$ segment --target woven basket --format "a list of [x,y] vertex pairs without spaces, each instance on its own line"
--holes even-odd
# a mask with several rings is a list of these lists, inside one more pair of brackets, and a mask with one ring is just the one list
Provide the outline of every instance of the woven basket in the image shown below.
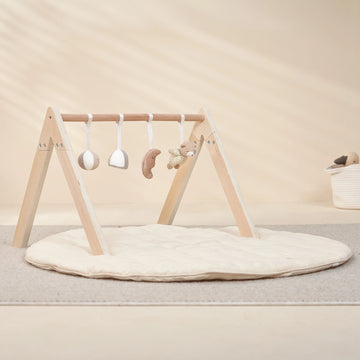
[[349,166],[331,169],[326,167],[325,171],[331,175],[331,181],[333,196],[333,200],[334,206],[338,208],[351,209],[360,209],[360,164],[349,165]]

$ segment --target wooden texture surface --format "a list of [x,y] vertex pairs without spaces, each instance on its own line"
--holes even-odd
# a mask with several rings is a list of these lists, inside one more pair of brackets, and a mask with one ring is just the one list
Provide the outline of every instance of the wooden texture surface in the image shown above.
[[202,147],[203,139],[199,139],[192,133],[190,136],[189,140],[196,143],[196,152],[194,156],[187,159],[185,163],[177,170],[175,175],[171,186],[160,214],[158,221],[159,224],[172,224],[189,180],[194,167],[196,163]]
[[53,143],[51,139],[52,125],[46,120],[51,112],[49,108],[46,115],[33,162],[31,171],[18,220],[12,244],[16,247],[23,247],[27,246],[37,208],[51,157],[53,150]]
[[189,140],[193,142],[197,145],[197,151],[194,157],[187,159],[186,163],[180,167],[175,176],[159,218],[158,223],[163,224],[171,224],[173,221],[179,206],[181,200],[201,149],[204,141],[208,149],[228,202],[230,206],[241,236],[248,237],[253,237],[254,235],[252,222],[250,220],[245,205],[243,201],[230,165],[225,155],[221,141],[216,129],[215,124],[208,110],[202,109],[201,112],[205,119],[203,122],[195,124]]
[[82,222],[83,227],[88,239],[92,251],[94,255],[99,255],[109,253],[102,232],[101,227],[96,217],[91,201],[87,192],[85,184],[82,177],[77,163],[60,114],[58,110],[53,108],[53,113],[55,117],[56,125],[54,128],[54,138],[60,142],[65,144],[66,148],[65,150],[58,150],[57,154],[70,190],[75,204]]
[[[63,121],[70,122],[88,122],[88,114],[61,114]],[[152,121],[181,121],[181,114],[155,114],[154,112]],[[93,114],[92,113],[93,117],[92,121],[119,121],[119,114]],[[144,113],[140,114],[124,114],[124,121],[148,121],[149,117],[149,113]],[[203,121],[205,117],[201,114],[185,114],[185,121]]]
[[58,110],[54,108],[48,108],[45,118],[43,128],[29,179],[13,241],[13,246],[20,247],[26,246],[28,241],[37,207],[54,145],[64,174],[80,217],[83,227],[88,239],[91,250],[94,255],[101,255],[109,252],[102,234],[101,227],[96,218],[95,213],[77,164],[60,114]]

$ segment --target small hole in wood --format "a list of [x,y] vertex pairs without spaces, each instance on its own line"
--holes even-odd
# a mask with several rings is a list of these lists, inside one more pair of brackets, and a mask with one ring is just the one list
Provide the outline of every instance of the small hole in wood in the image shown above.
[[49,116],[50,119],[53,117]]

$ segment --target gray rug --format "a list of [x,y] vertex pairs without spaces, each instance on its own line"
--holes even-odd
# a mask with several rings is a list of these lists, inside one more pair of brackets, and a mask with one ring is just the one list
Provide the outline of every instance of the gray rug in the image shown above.
[[[360,304],[360,259],[360,224],[343,224],[341,225],[306,225],[266,226],[272,229],[284,230],[321,235],[341,241],[348,245],[354,252],[353,258],[340,267],[305,275],[284,278],[238,281],[210,281],[179,283],[158,283],[123,281],[108,279],[90,279],[62,274],[51,271],[41,270],[26,263],[23,258],[25,250],[10,247],[14,231],[13,226],[0,226],[0,304],[5,305],[260,305],[299,305]],[[33,228],[30,243],[53,233],[75,228],[67,226],[38,226]]]

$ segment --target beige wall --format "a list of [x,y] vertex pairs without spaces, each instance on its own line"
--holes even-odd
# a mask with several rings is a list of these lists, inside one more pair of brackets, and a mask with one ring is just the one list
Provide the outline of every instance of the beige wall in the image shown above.
[[[196,112],[202,104],[211,110],[245,199],[250,202],[325,201],[330,198],[329,178],[321,171],[336,156],[349,150],[360,151],[360,54],[359,47],[360,25],[360,6],[358,1],[194,1],[9,1],[0,2],[0,143],[2,158],[0,204],[20,204],[22,198],[46,107],[53,104],[65,112]],[[178,144],[177,124],[155,125],[155,146],[163,150],[163,156],[159,157],[154,179],[150,182],[141,176],[141,160],[147,146],[146,124],[124,124],[124,149],[129,153],[130,167],[126,172],[107,167],[107,159],[115,146],[115,124],[94,124],[92,130],[92,144],[102,161],[98,170],[84,174],[92,198],[99,203],[136,202],[146,201],[153,203],[163,201],[174,173],[166,169],[167,149]],[[208,156],[203,152],[185,197],[187,201],[218,203],[224,199]],[[52,160],[42,199],[46,203],[69,203],[71,199],[57,162]],[[67,124],[76,154],[83,150],[85,143],[83,124]]]

